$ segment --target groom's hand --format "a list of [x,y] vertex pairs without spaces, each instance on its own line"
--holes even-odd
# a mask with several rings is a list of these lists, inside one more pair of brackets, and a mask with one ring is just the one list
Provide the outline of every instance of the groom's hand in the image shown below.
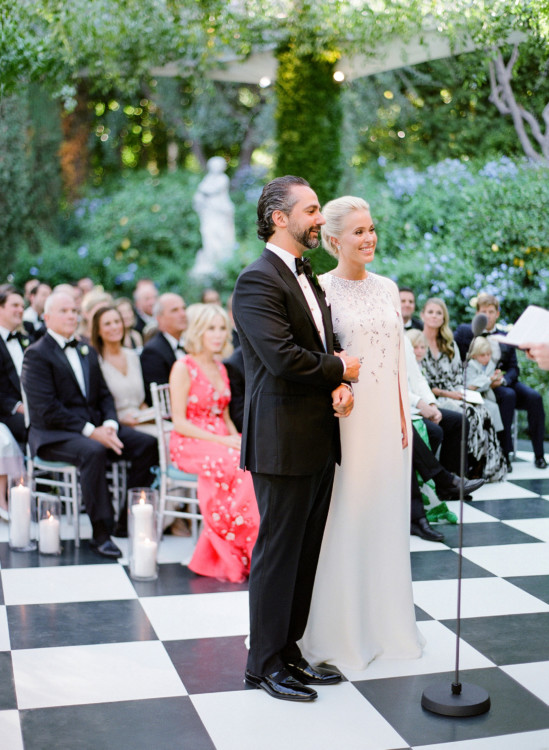
[[349,382],[358,382],[359,371],[361,365],[359,359],[356,357],[350,357],[344,350],[340,352],[336,352],[336,356],[341,358],[345,366],[344,379]]
[[354,397],[352,392],[348,386],[342,384],[332,392],[333,406],[335,416],[339,418],[346,417],[351,413],[354,402]]

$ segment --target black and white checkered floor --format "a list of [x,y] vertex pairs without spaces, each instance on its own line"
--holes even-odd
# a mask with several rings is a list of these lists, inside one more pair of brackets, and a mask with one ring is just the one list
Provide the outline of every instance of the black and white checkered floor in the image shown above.
[[166,537],[161,546],[159,579],[153,583],[133,583],[124,564],[100,560],[84,542],[78,552],[68,540],[58,560],[8,550],[6,523],[0,524],[0,750],[245,750],[332,750],[397,750],[412,748],[435,750],[548,750],[549,738],[549,471],[534,468],[531,454],[521,452],[508,481],[483,487],[465,508],[464,523],[461,678],[486,689],[491,697],[492,709],[482,716],[456,719],[430,714],[419,705],[424,688],[442,679],[452,682],[455,655],[457,527],[445,527],[446,543],[435,544],[411,537],[411,551],[418,624],[428,644],[420,660],[374,662],[363,674],[347,674],[343,684],[320,689],[318,701],[304,705],[273,700],[262,691],[244,689],[242,677],[246,657],[247,587],[196,577],[180,564],[191,552],[190,539]]

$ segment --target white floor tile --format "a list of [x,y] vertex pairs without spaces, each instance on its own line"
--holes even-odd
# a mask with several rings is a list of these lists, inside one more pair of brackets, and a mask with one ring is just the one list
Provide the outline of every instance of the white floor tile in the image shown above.
[[[421,658],[401,660],[391,659],[377,659],[370,663],[366,670],[360,671],[344,670],[345,677],[353,681],[408,676],[418,674],[426,674],[453,670],[455,666],[456,634],[437,621],[420,621],[418,627],[426,641]],[[478,651],[462,640],[460,644],[460,665],[462,669],[471,669],[493,667],[494,663],[485,657]]]
[[510,520],[504,521],[504,523],[545,542],[549,542],[549,518],[536,518],[532,519],[526,519]]
[[160,640],[189,639],[241,635],[246,636],[249,630],[248,591],[237,592],[149,597],[143,597],[139,600]]
[[[549,605],[499,578],[485,578],[475,579],[465,578],[462,582],[461,616],[465,618],[549,611]],[[414,599],[415,604],[436,619],[455,619],[457,608],[457,579],[433,581],[418,581],[413,583]]]
[[506,666],[502,666],[501,669],[535,695],[549,705],[549,662],[541,662],[517,664]]
[[2,605],[0,607],[0,652],[10,650],[10,642],[8,628],[7,615],[6,606]]
[[[92,528],[90,520],[88,516],[84,514],[80,514],[79,523],[79,531],[80,539],[90,539],[92,536]],[[70,523],[68,521],[64,514],[61,521],[60,535],[62,540],[74,540],[74,526]]]
[[497,545],[482,547],[467,547],[463,549],[463,557],[468,559],[493,573],[495,575],[503,577],[533,575],[544,575],[549,574],[549,545],[541,543]]
[[[519,486],[509,481],[503,481],[505,482],[489,483],[485,484],[474,493],[473,508],[475,501],[484,500],[499,500],[517,498],[524,498],[539,497],[536,493]],[[514,471],[512,477],[515,477]]]
[[398,734],[358,691],[351,683],[343,683],[335,686],[320,688],[318,700],[305,704],[274,700],[261,690],[248,690],[235,692],[195,695],[191,699],[217,750],[278,750],[282,748],[310,750],[314,748],[341,748],[347,750],[378,750],[406,747],[407,743]]
[[0,713],[0,741],[1,745],[4,750],[24,750],[23,741],[21,731],[19,715],[18,711],[14,710],[2,710]]
[[162,643],[155,641],[13,651],[12,656],[16,690],[19,709],[146,699],[186,695],[186,691]]
[[463,741],[430,745],[415,746],[412,750],[547,750],[549,747],[549,729],[530,732],[488,737],[479,739],[470,739]]
[[[437,551],[446,550],[449,548],[442,542],[431,542],[414,535],[410,535],[410,552]],[[444,533],[445,524],[433,524],[434,528]]]
[[119,565],[101,564],[97,565],[68,566],[2,570],[2,579],[5,603],[8,605],[49,603],[54,602],[71,602],[128,599],[137,598],[136,592],[123,569]]
[[181,563],[186,564],[190,561],[195,545],[191,537],[164,536],[160,544],[158,558],[159,562],[164,563]]
[[[474,505],[470,502],[464,502],[463,511],[463,523],[482,523],[493,522],[496,520],[493,516],[474,507]],[[460,511],[460,505],[459,501],[447,501],[448,509],[455,513],[458,518],[459,523]]]

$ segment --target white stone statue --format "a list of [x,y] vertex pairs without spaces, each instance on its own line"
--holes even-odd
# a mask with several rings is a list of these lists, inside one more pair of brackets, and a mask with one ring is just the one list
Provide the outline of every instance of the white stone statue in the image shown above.
[[199,214],[202,240],[202,249],[198,252],[192,271],[192,276],[211,277],[219,276],[223,264],[231,258],[235,245],[234,206],[229,196],[229,179],[225,172],[227,165],[223,157],[217,156],[209,159],[207,163],[207,174],[200,183],[193,198],[193,208]]

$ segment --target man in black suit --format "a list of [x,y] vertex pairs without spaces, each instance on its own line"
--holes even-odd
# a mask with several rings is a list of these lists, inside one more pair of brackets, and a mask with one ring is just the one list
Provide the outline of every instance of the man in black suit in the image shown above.
[[150,388],[150,383],[164,384],[169,382],[169,376],[173,363],[184,354],[184,348],[180,338],[187,327],[186,305],[182,297],[172,293],[167,293],[160,296],[157,301],[154,309],[158,326],[158,331],[145,345],[141,354],[141,363],[145,387],[147,404],[151,405]]
[[[497,328],[496,324],[500,314],[499,300],[493,295],[484,293],[478,296],[476,305],[478,313],[483,313],[487,318],[486,328],[482,335],[488,337],[492,350],[492,359],[503,376],[499,385],[494,383],[493,390],[499,407],[504,429],[503,430],[502,448],[507,460],[508,470],[512,470],[510,455],[513,451],[512,425],[515,409],[527,411],[529,433],[534,453],[534,463],[537,468],[543,469],[547,467],[544,452],[545,415],[542,397],[538,392],[518,381],[520,372],[515,347],[494,340],[491,335],[497,333],[505,335],[505,331]],[[460,324],[455,332],[455,340],[459,348],[462,359],[466,358],[473,336],[471,324]]]
[[401,305],[401,313],[405,330],[416,329],[423,330],[423,322],[419,319],[412,316],[415,311],[415,296],[413,291],[410,287],[404,286],[399,286],[399,294]]
[[151,279],[140,279],[137,283],[133,296],[134,298],[134,307],[136,322],[134,327],[141,335],[146,326],[155,322],[154,311],[154,307],[158,298],[158,292],[154,283]]
[[245,376],[244,361],[242,352],[242,348],[239,344],[234,350],[232,354],[227,358],[223,360],[229,379],[231,395],[231,399],[229,405],[229,411],[230,417],[238,432],[242,433],[245,393]]
[[23,313],[23,324],[30,338],[33,342],[42,336],[46,331],[43,315],[45,302],[52,291],[51,287],[45,283],[41,282],[29,292],[29,297],[30,303]]
[[311,686],[337,683],[341,678],[339,673],[310,666],[303,658],[297,644],[306,626],[322,537],[330,501],[335,465],[340,456],[338,417],[347,416],[352,407],[352,389],[341,381],[358,380],[359,361],[333,349],[341,349],[334,337],[329,309],[302,256],[304,249],[318,247],[320,227],[324,222],[316,195],[304,179],[288,176],[271,181],[264,189],[258,204],[258,236],[268,243],[262,255],[239,275],[233,298],[233,312],[243,352],[246,380],[241,466],[251,471],[261,519],[257,541],[252,556],[249,587],[250,605],[250,648],[245,678],[247,684],[267,691],[272,697],[306,702],[318,696]]
[[27,436],[22,399],[20,380],[24,350],[31,341],[27,335],[20,332],[24,307],[23,297],[11,284],[0,285],[0,419],[10,430],[18,442],[23,446],[26,442]]
[[106,471],[108,460],[120,457],[131,462],[128,487],[149,486],[152,480],[150,468],[158,462],[157,442],[155,438],[118,423],[113,399],[103,378],[95,350],[77,341],[73,336],[79,321],[73,296],[63,292],[51,294],[46,303],[45,316],[48,333],[26,350],[23,364],[22,383],[27,398],[30,418],[29,441],[31,453],[47,460],[67,461],[77,466],[80,472],[80,483],[84,505],[92,523],[93,538],[89,543],[98,554],[111,558],[120,557],[120,551],[110,538],[113,528],[113,510],[107,486]]

